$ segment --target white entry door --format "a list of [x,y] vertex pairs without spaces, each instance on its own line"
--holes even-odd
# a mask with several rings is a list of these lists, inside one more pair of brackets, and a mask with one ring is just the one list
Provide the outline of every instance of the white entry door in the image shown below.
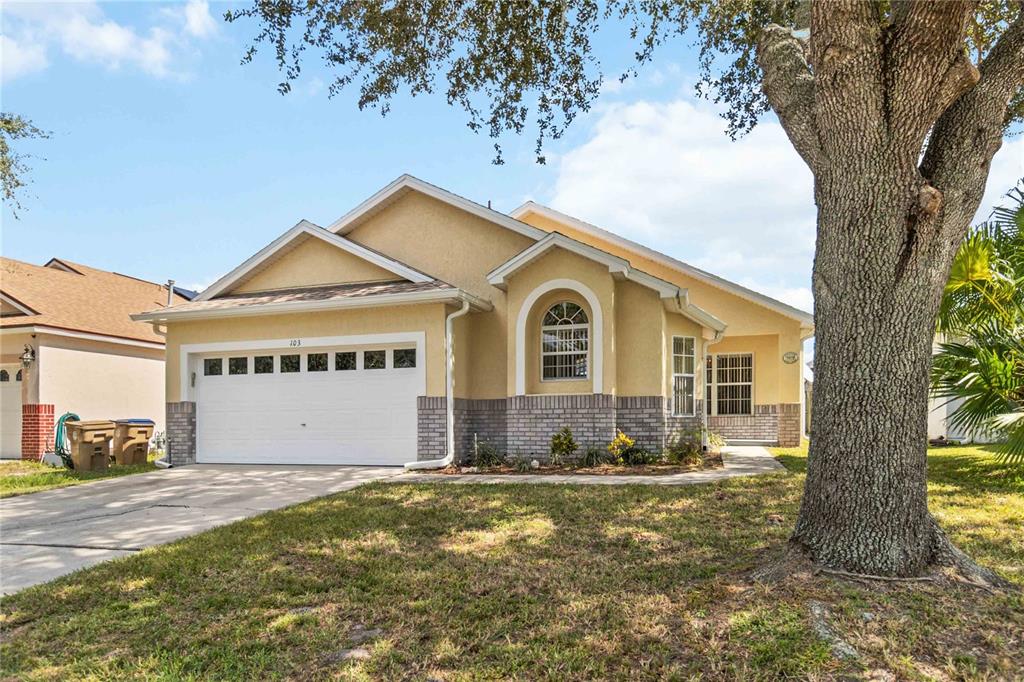
[[21,397],[22,377],[20,365],[3,365],[0,369],[0,458],[6,459],[10,458],[17,459],[21,457],[22,398]]
[[196,394],[197,462],[205,463],[400,465],[416,459],[417,399],[424,387],[422,360],[415,347],[337,348],[307,350],[226,352],[196,359]]

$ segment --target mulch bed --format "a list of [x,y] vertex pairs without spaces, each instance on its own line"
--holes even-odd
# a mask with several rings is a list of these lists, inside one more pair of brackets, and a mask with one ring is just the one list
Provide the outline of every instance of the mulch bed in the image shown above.
[[424,470],[416,473],[428,473],[442,475],[517,475],[528,476],[561,475],[669,475],[713,469],[719,469],[724,466],[720,455],[709,455],[701,466],[670,464],[628,465],[602,465],[590,467],[563,465],[540,464],[540,468],[522,471],[513,466],[507,465],[485,468],[451,466],[443,469]]

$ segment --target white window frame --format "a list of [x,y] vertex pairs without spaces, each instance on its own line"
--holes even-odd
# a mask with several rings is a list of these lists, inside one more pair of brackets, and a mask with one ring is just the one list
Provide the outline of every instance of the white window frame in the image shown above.
[[[697,384],[696,380],[697,362],[697,339],[692,336],[672,336],[671,341],[670,353],[671,361],[671,368],[672,412],[673,416],[686,417],[696,416],[696,404]],[[689,377],[692,383],[691,398],[692,409],[688,412],[681,411],[676,390],[676,379]],[[675,361],[677,357],[684,358],[689,357],[693,359],[693,372],[675,372]],[[691,354],[680,354],[675,352],[676,339],[681,340],[691,340]]]
[[[749,413],[729,414],[720,416],[753,416],[755,412],[755,379],[756,375],[755,356],[754,352],[732,352],[707,355],[712,362],[710,369],[711,377],[711,383],[706,383],[705,398],[710,404],[704,408],[708,416],[719,416],[718,407],[718,386],[735,386],[750,385],[750,409]],[[749,356],[751,377],[750,382],[731,382],[719,383],[718,378],[718,358],[723,357],[733,357],[735,356]],[[707,364],[704,371],[708,370]],[[705,374],[705,381],[708,375]],[[710,387],[710,392],[706,389]]]
[[[541,319],[539,367],[540,381],[545,383],[550,382],[585,381],[590,380],[590,353],[591,347],[590,316],[581,304],[569,300],[560,300],[550,305],[545,308]],[[587,346],[586,351],[544,351],[544,338],[545,332],[574,331],[580,329],[586,330],[587,334],[586,342]],[[550,356],[576,356],[584,354],[585,366],[584,376],[558,377],[544,377],[544,358]],[[554,307],[566,303],[571,303],[579,308],[587,319],[587,323],[564,325],[544,325],[543,320]]]

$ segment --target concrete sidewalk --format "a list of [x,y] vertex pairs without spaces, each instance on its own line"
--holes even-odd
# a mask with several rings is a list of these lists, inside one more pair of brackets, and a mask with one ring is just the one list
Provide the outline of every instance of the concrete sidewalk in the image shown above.
[[666,475],[616,475],[570,474],[535,475],[523,474],[459,474],[455,475],[412,473],[406,473],[388,480],[395,483],[438,483],[483,484],[518,483],[596,485],[686,485],[712,482],[730,478],[770,473],[785,469],[763,446],[728,446],[722,449],[723,468]]
[[61,576],[75,570],[265,512],[356,487],[364,483],[400,474],[400,467],[195,465],[103,480],[65,488],[0,499],[0,592],[7,594]]

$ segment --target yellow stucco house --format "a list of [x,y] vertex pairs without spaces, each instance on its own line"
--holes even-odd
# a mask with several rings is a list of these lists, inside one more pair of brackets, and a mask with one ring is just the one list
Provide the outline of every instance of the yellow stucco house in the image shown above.
[[568,425],[582,445],[606,444],[620,428],[650,450],[660,451],[675,431],[706,425],[729,440],[797,444],[802,430],[802,342],[814,333],[811,315],[532,201],[506,215],[409,176],[402,176],[326,228],[302,221],[189,302],[139,315],[167,335],[167,418],[170,463],[225,462],[372,464],[397,465],[462,457],[479,441],[514,455],[545,455],[552,433]]

